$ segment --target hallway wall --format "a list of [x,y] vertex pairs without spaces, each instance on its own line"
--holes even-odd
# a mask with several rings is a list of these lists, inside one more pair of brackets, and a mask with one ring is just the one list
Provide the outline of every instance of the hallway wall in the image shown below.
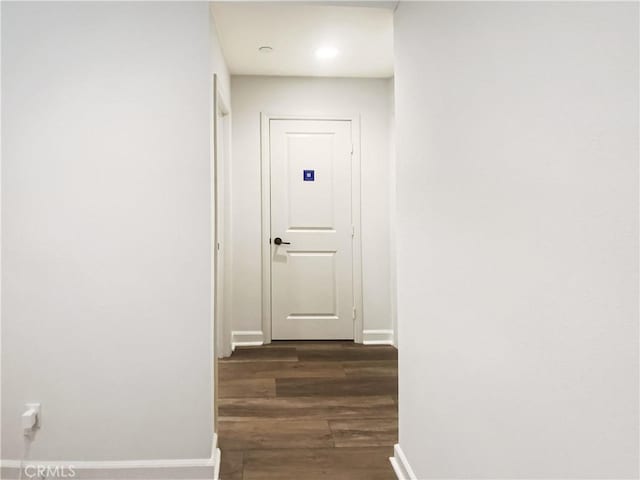
[[[233,246],[232,330],[239,332],[261,331],[261,197],[260,162],[260,113],[312,115],[361,115],[363,288],[365,330],[385,330],[390,339],[392,335],[391,308],[390,304],[391,286],[389,279],[390,239],[390,131],[392,112],[392,79],[365,79],[289,77],[232,76],[231,91],[233,106],[232,238]],[[255,335],[245,337],[254,339]]]
[[473,3],[401,2],[395,16],[398,227],[398,281],[400,446],[417,478],[638,478],[638,177],[638,79],[638,3],[520,2]]
[[32,460],[91,461],[177,459],[210,459],[212,444],[212,378],[209,163],[211,71],[226,75],[221,55],[210,52],[208,4],[195,2],[2,2],[2,376],[2,459],[21,459],[23,452],[23,432],[19,424],[25,402],[42,402],[42,425],[31,448]]

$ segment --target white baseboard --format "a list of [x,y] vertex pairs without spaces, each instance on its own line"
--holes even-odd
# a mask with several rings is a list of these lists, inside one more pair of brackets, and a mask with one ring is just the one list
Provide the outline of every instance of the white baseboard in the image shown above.
[[[214,435],[211,458],[195,459],[172,459],[112,461],[26,461],[23,465],[23,478],[37,478],[37,467],[49,468],[47,478],[61,478],[63,471],[68,478],[99,480],[219,480],[220,458],[220,450],[217,446],[217,435]],[[17,460],[0,460],[0,478],[8,480],[19,478],[21,462]],[[73,470],[73,477],[69,476]]]
[[[259,346],[264,344],[264,336],[262,331],[232,331],[232,350],[239,346]],[[388,330],[363,330],[363,344],[368,345],[394,345],[394,334],[393,330]]]
[[363,330],[363,344],[368,345],[393,345],[394,341],[394,334],[393,330]]
[[417,477],[408,462],[399,444],[394,444],[394,457],[390,457],[389,459],[398,480],[417,480]]
[[221,453],[221,451],[218,447],[218,437],[217,433],[214,433],[212,444],[212,448],[211,459],[214,460],[214,471],[213,480],[219,480],[220,478]]
[[232,351],[239,346],[258,346],[264,344],[264,336],[262,331],[232,331]]

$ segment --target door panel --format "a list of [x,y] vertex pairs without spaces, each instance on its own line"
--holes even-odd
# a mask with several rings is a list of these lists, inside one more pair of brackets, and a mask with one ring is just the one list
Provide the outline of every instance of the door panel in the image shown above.
[[337,313],[337,297],[336,293],[337,285],[335,258],[335,252],[312,252],[290,251],[288,257],[288,280],[293,285],[305,285],[314,286],[310,288],[297,288],[290,290],[288,294],[289,310],[289,317],[298,317],[312,315],[335,317]]
[[[350,121],[286,120],[270,120],[271,204],[272,339],[353,339],[352,233],[351,202],[351,168],[352,146]],[[277,236],[289,244],[276,245],[273,241]]]
[[[288,230],[307,228],[330,230],[334,229],[334,214],[335,204],[333,194],[333,151],[335,147],[333,133],[303,134],[287,134],[287,150],[288,164],[287,169],[288,197],[285,201],[289,211]],[[304,171],[312,171],[314,179],[304,179]]]

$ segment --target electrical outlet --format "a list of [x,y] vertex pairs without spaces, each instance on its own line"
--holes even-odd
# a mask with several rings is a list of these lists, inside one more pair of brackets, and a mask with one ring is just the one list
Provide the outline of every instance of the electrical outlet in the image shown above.
[[25,403],[25,411],[22,415],[23,427],[26,431],[32,432],[41,427],[41,404],[37,403]]

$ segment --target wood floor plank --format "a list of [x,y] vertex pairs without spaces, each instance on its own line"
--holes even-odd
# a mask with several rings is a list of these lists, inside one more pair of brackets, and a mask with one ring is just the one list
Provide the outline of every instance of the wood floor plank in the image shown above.
[[368,377],[326,378],[290,378],[276,379],[276,397],[325,396],[356,396],[379,395],[397,395],[397,378],[388,376],[368,376]]
[[218,434],[222,455],[221,480],[394,480],[395,476],[387,458],[393,454],[392,446],[397,440],[397,352],[393,347],[360,345],[349,341],[325,342],[286,342],[260,347],[238,348],[231,357],[218,363]]
[[307,349],[298,351],[298,357],[300,361],[310,362],[313,361],[337,361],[341,362],[346,361],[383,360],[390,360],[397,359],[397,352],[394,347],[382,346],[371,346],[360,348],[356,347],[351,348],[331,349]]
[[334,447],[333,437],[327,421],[323,420],[284,421],[279,419],[263,419],[250,422],[238,421],[218,421],[218,428],[221,449],[240,450],[265,449],[326,448]]
[[221,451],[220,474],[220,480],[243,480],[243,465],[244,451],[225,450],[227,449]]
[[373,361],[361,361],[343,362],[341,363],[347,376],[390,376],[397,377],[398,371],[398,367],[397,360],[377,360]]
[[342,365],[336,362],[283,362],[279,361],[265,362],[242,362],[225,364],[223,368],[219,369],[220,380],[235,379],[268,378],[322,377],[345,377],[345,371]]
[[334,441],[336,447],[374,447],[387,446],[391,447],[398,442],[398,426],[397,419],[383,418],[377,419],[358,419],[336,420],[329,421],[329,425],[333,435]]
[[220,420],[248,420],[264,418],[277,418],[286,419],[290,418],[319,419],[349,419],[390,418],[397,422],[397,407],[392,396],[345,396],[339,397],[310,396],[306,397],[245,398],[236,398],[220,399],[218,405]]
[[220,360],[219,364],[233,363],[238,362],[252,362],[259,361],[263,362],[270,361],[298,361],[297,351],[295,347],[274,347],[270,348],[260,347],[239,347],[234,351],[230,357]]
[[244,480],[393,480],[397,479],[387,458],[393,454],[392,448],[344,448],[322,449],[268,450],[256,450],[247,452],[245,460],[244,475]]
[[274,397],[276,394],[276,388],[275,379],[271,378],[254,378],[252,379],[230,380],[220,380],[219,385],[219,400],[226,398]]

